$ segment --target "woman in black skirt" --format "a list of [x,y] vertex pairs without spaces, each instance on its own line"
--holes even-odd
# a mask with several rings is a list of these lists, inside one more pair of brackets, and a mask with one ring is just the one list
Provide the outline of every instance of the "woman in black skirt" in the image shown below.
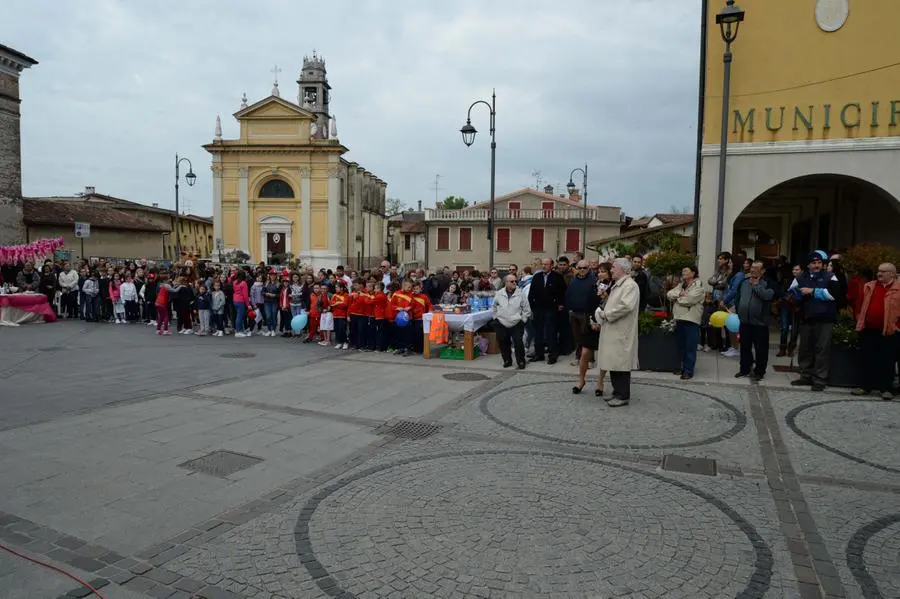
[[[610,273],[611,269],[610,263],[601,263],[598,270],[598,281],[592,289],[592,295],[589,305],[589,326],[585,331],[579,341],[581,348],[578,385],[572,387],[573,394],[580,394],[586,383],[586,376],[590,366],[594,359],[594,352],[598,349],[600,325],[594,319],[594,314],[597,308],[605,305],[608,295],[608,290],[612,282]],[[604,392],[603,388],[606,372],[600,370],[595,396],[602,397]]]

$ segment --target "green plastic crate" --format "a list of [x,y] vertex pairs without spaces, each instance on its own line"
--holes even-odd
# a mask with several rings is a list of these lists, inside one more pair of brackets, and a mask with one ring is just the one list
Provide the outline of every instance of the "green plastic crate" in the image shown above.
[[[454,348],[449,346],[440,350],[439,356],[441,359],[464,360],[465,353],[463,348]],[[473,348],[474,350],[474,357],[478,357],[480,353],[479,349],[477,346]]]

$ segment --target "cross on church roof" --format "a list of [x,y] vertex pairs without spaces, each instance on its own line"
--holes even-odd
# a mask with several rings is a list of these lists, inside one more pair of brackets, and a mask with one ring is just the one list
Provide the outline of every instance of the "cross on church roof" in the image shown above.
[[280,97],[280,93],[278,87],[278,73],[282,70],[276,64],[271,71],[274,75],[274,80],[272,92],[272,95],[276,97]]

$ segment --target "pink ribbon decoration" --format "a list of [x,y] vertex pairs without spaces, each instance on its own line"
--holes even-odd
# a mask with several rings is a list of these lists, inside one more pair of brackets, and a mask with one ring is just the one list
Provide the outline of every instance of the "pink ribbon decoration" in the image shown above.
[[61,237],[52,239],[42,239],[31,243],[19,245],[0,246],[0,264],[7,265],[15,265],[21,262],[36,262],[52,255],[56,250],[64,245],[64,239]]

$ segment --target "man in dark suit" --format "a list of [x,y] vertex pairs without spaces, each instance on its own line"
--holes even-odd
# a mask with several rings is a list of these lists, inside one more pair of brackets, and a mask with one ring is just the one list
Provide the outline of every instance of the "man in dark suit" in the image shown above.
[[542,270],[535,274],[531,281],[528,299],[533,312],[535,335],[534,343],[535,353],[531,361],[543,361],[546,346],[548,364],[556,364],[559,353],[559,341],[558,318],[559,312],[565,309],[566,282],[561,274],[553,269],[553,260],[545,257],[542,261]]

